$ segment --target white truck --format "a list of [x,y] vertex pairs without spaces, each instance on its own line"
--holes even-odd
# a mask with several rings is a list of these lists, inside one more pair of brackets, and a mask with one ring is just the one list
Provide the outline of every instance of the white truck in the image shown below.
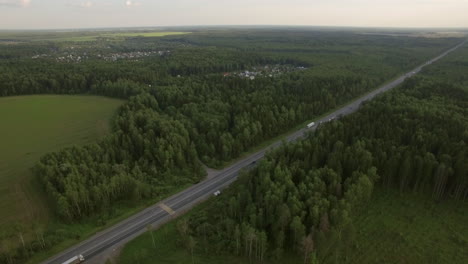
[[315,124],[315,122],[312,122],[308,124],[307,127],[308,128],[310,128],[314,126]]
[[84,262],[85,259],[82,254],[78,255],[62,263],[63,264],[76,264]]

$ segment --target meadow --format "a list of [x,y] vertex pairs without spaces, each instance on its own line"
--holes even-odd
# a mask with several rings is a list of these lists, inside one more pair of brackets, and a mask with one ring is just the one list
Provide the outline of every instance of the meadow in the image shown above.
[[115,33],[105,34],[101,35],[104,37],[160,37],[174,35],[182,35],[190,33],[188,32],[124,32],[120,33],[116,32]]
[[373,199],[365,209],[364,213],[355,219],[356,238],[354,244],[349,252],[346,260],[342,259],[343,263],[438,263],[463,264],[468,260],[468,209],[468,203],[447,200],[436,203],[426,197],[410,193],[400,195],[398,191],[379,190],[374,193]]
[[138,37],[161,37],[175,35],[181,35],[188,34],[191,32],[153,31],[97,31],[75,32],[59,32],[61,31],[53,32],[12,32],[8,31],[4,32],[0,32],[0,44],[4,43],[8,44],[8,43],[12,44],[31,41],[40,41],[63,42],[90,42],[98,40],[100,38],[104,38],[110,40],[124,40],[125,38]]
[[[104,97],[90,96],[75,96],[41,95],[39,96],[21,96],[0,98],[0,120],[2,120],[0,132],[0,223],[1,229],[0,238],[11,236],[14,229],[27,230],[33,226],[44,226],[53,217],[42,192],[31,172],[30,168],[46,153],[61,149],[66,146],[87,144],[96,141],[110,131],[110,120],[123,101]],[[27,239],[29,232],[24,232]]]
[[124,40],[125,38],[140,37],[160,37],[176,35],[181,35],[188,34],[188,32],[145,32],[117,32],[107,33],[89,34],[68,36],[63,36],[59,35],[55,38],[48,39],[46,40],[64,42],[62,41],[73,42],[84,42],[95,41],[102,38],[114,41]]

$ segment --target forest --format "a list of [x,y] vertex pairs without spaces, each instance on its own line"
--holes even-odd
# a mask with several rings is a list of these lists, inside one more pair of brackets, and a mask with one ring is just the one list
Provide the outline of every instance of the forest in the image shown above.
[[[278,259],[284,254],[292,252],[302,257],[303,263],[348,263],[347,252],[353,249],[352,245],[356,235],[353,220],[363,213],[365,206],[372,203],[372,194],[377,187],[379,192],[394,190],[401,194],[408,193],[420,194],[433,203],[448,200],[456,201],[458,207],[466,208],[468,199],[468,83],[466,75],[468,48],[464,47],[435,65],[427,67],[421,76],[413,77],[397,88],[363,105],[359,112],[320,126],[317,131],[297,142],[284,144],[270,153],[257,167],[245,172],[233,186],[203,210],[198,210],[187,219],[180,220],[178,224],[187,227],[178,229],[180,247],[185,247],[188,238],[196,242],[196,251],[241,256],[261,264],[267,259]],[[445,256],[449,263],[464,263],[468,255]],[[468,234],[460,232],[461,240],[460,248],[467,247]]]
[[[166,196],[181,186],[198,182],[205,176],[204,166],[220,167],[258,145],[369,91],[459,42],[457,38],[433,38],[372,36],[351,32],[318,32],[306,30],[265,31],[197,32],[186,35],[159,37],[129,37],[121,41],[110,41],[100,38],[87,42],[20,41],[0,49],[0,96],[30,94],[91,94],[127,99],[112,121],[113,132],[95,144],[73,147],[45,155],[33,169],[47,197],[57,222],[79,224],[92,219],[97,227],[115,216],[115,203],[131,200],[137,206],[154,198]],[[353,140],[350,128],[337,121],[314,137],[298,145],[287,146],[276,154],[280,162],[273,155],[255,170],[262,180],[247,176],[241,182],[248,186],[239,197],[230,200],[230,223],[238,222],[239,226],[220,234],[227,236],[238,233],[237,251],[241,254],[241,239],[247,231],[250,235],[244,255],[263,257],[267,247],[278,256],[289,245],[297,250],[312,227],[324,234],[338,226],[344,230],[352,211],[369,198],[374,185],[384,181],[390,187],[400,181],[402,191],[411,188],[418,190],[434,188],[433,197],[440,199],[452,194],[461,199],[465,196],[464,177],[459,177],[466,155],[453,140],[456,149],[437,145],[443,130],[424,151],[412,146],[391,148],[393,152],[380,153],[371,147],[373,143],[388,148],[392,143],[388,140],[378,141],[372,137]],[[18,228],[12,228],[0,235],[4,245],[0,251],[0,262],[21,263],[37,253],[47,251],[60,242],[77,236],[74,231],[46,229],[31,240],[9,243],[17,238]],[[234,72],[273,67],[278,64],[293,70],[253,78],[241,78],[227,75]],[[390,164],[411,163],[412,153],[418,153],[421,168],[407,165],[405,179],[396,179],[397,172],[383,169]],[[427,170],[426,176],[438,170],[439,184],[436,189],[425,177],[417,180],[410,177],[411,170]],[[259,184],[271,184],[270,195],[263,197],[263,189],[256,190]],[[383,116],[382,120],[390,128],[398,121]],[[282,220],[272,225],[270,216],[281,216]],[[261,246],[252,246],[257,235],[262,238]],[[20,230],[30,230],[31,223],[21,223]],[[394,132],[395,141],[408,137]],[[425,140],[432,133],[425,134],[421,123],[421,136]],[[336,136],[333,142],[328,136],[333,132]],[[455,130],[460,123],[449,123]],[[433,153],[439,147],[444,154]],[[452,135],[447,134],[445,138],[452,141]],[[454,93],[460,93],[454,85]],[[284,193],[296,193],[290,197]]]

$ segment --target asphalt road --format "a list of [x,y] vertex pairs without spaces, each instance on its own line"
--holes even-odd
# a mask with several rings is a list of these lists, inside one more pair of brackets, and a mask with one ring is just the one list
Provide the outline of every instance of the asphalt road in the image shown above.
[[[146,231],[149,225],[156,227],[172,219],[178,214],[185,212],[200,202],[212,196],[215,191],[223,189],[236,180],[237,175],[241,169],[250,167],[255,165],[255,162],[263,157],[267,151],[280,145],[283,142],[279,141],[241,160],[229,167],[221,171],[216,176],[201,182],[148,208],[137,214],[99,233],[79,244],[43,262],[45,264],[58,264],[62,263],[76,255],[82,254],[88,262],[98,263],[114,249]],[[391,82],[386,84],[320,119],[315,121],[317,125],[309,129],[305,128],[298,130],[287,137],[286,141],[293,141],[304,136],[307,132],[315,130],[320,122],[327,122],[339,117],[353,113],[358,109],[362,102],[370,100],[379,94],[395,87],[402,83],[405,79],[418,73],[424,66],[435,62],[467,42],[464,42],[445,52],[440,55]]]

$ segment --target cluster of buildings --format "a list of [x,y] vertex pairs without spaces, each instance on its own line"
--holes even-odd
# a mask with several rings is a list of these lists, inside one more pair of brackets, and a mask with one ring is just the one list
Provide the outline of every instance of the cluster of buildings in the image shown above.
[[69,54],[65,56],[56,57],[56,61],[59,62],[75,63],[79,63],[86,59],[88,59],[88,57],[89,56],[85,55],[80,56],[80,55]]
[[40,55],[35,55],[30,58],[35,59],[36,59],[48,57],[50,55],[44,54],[38,54]]
[[302,66],[298,67],[290,65],[282,65],[276,64],[278,65],[273,65],[255,66],[248,70],[237,72],[224,73],[223,76],[226,77],[239,77],[248,79],[253,80],[257,77],[275,77],[285,73],[290,72],[302,70],[306,70],[308,68]]
[[[58,62],[77,63],[79,63],[86,59],[88,59],[88,56],[87,55],[83,55],[69,54],[66,53],[65,55],[55,57],[55,61]],[[44,58],[53,57],[52,55],[44,54],[39,54],[31,57],[33,59],[39,59]]]
[[102,54],[92,55],[91,56],[86,52],[79,54],[75,52],[65,52],[61,54],[56,56],[45,54],[41,54],[35,55],[30,58],[37,59],[50,57],[55,59],[56,62],[79,63],[90,58],[94,58],[101,59],[107,61],[116,61],[122,59],[126,59],[133,60],[154,55],[159,56],[163,56],[171,54],[169,50],[162,50],[160,51],[139,51],[119,53],[115,53],[103,55]]
[[164,51],[151,51],[147,52],[141,51],[130,52],[122,53],[114,53],[106,56],[98,55],[97,54],[98,58],[101,58],[107,61],[116,61],[120,59],[136,59],[144,57],[146,57],[154,55],[164,56],[170,54],[170,53],[169,49]]

